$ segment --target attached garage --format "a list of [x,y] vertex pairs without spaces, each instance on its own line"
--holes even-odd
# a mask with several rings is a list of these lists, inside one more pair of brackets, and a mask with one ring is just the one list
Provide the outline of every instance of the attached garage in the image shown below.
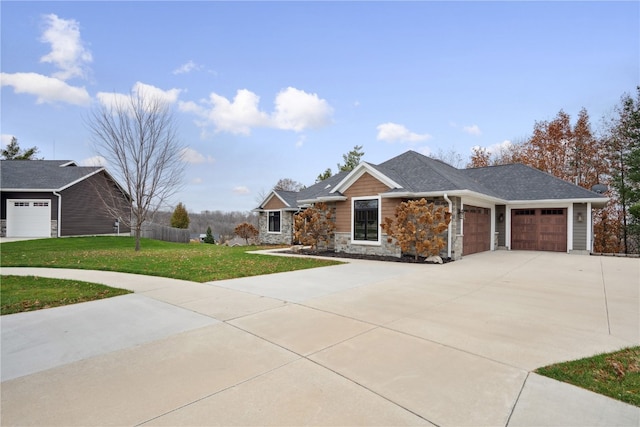
[[491,209],[472,206],[464,206],[463,234],[463,255],[467,255],[490,250],[491,238]]
[[[119,233],[126,233],[130,231],[126,224],[131,216],[131,198],[103,167],[79,166],[74,161],[56,160],[0,160],[0,237],[23,237],[42,238],[68,236],[109,234],[114,233],[114,222],[121,219]],[[110,204],[108,210],[104,205],[105,200]]]
[[558,208],[550,209],[515,209],[511,211],[511,248],[515,250],[530,250],[563,252],[567,252],[567,209]]
[[49,199],[36,199],[32,200],[16,199],[9,199],[6,206],[7,218],[7,229],[6,233],[7,237],[51,237],[51,203]]

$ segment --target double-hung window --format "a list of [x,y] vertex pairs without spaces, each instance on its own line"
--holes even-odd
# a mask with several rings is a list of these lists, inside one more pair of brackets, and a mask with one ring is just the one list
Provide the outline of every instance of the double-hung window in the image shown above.
[[272,233],[280,233],[281,231],[281,212],[279,211],[269,211],[268,214],[268,231]]
[[353,201],[353,240],[358,241],[370,241],[377,242],[379,230],[378,212],[379,200],[377,199],[361,199]]

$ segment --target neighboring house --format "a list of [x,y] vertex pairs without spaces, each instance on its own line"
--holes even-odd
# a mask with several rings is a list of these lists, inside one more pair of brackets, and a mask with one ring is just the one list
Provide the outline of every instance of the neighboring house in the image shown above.
[[336,252],[400,256],[400,249],[394,244],[389,244],[380,227],[384,217],[393,217],[397,206],[403,201],[423,198],[448,208],[453,217],[445,236],[447,243],[442,255],[457,259],[465,255],[502,248],[508,249],[587,253],[591,251],[593,238],[592,209],[604,207],[608,199],[600,194],[585,189],[525,165],[516,164],[469,169],[457,169],[441,161],[430,158],[411,150],[380,164],[360,163],[353,171],[341,173],[298,192],[271,191],[255,211],[259,212],[259,242],[269,244],[292,244],[293,214],[315,203],[324,202],[335,211],[335,238],[332,246]]
[[4,237],[52,237],[120,233],[127,233],[131,230],[118,218],[108,212],[105,206],[106,201],[127,214],[126,220],[130,219],[131,198],[116,182],[103,167],[88,167],[78,166],[74,161],[50,160],[1,160],[0,165],[0,185],[1,195],[0,234]]

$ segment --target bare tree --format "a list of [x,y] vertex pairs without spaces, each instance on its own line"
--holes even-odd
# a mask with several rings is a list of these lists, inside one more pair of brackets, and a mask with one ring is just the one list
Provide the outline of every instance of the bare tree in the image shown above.
[[135,250],[139,251],[142,224],[161,207],[180,189],[185,165],[182,161],[183,146],[179,142],[175,129],[173,113],[168,103],[160,97],[144,91],[139,90],[126,97],[115,96],[112,104],[98,107],[91,112],[86,123],[92,135],[95,149],[106,161],[114,178],[122,184],[133,200],[130,216],[120,210],[107,199],[103,200],[105,207],[113,216],[131,227],[136,237]]
[[281,178],[276,184],[273,189],[281,191],[299,191],[305,188],[303,184],[294,180],[290,178]]

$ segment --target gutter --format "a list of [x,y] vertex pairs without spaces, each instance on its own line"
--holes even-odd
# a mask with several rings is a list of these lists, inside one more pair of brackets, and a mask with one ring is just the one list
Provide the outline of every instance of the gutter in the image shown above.
[[62,223],[61,218],[61,208],[62,198],[61,194],[57,191],[54,190],[52,193],[56,196],[58,197],[58,201],[57,226],[57,236],[55,237],[60,237],[61,235],[61,227]]
[[446,202],[447,200],[449,207],[449,211],[452,215],[451,220],[448,226],[448,243],[447,248],[448,246],[447,255],[450,259],[451,258],[452,252],[452,227],[453,219],[452,202],[448,197],[447,193],[444,193],[443,197]]

